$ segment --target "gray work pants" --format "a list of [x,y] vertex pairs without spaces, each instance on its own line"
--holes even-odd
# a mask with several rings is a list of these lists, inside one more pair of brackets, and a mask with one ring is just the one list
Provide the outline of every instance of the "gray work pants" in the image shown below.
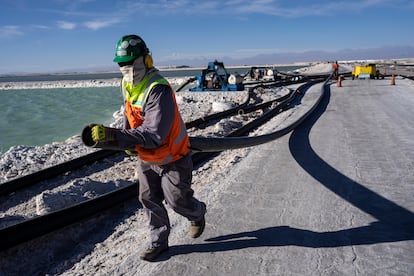
[[167,211],[162,201],[165,199],[166,203],[177,213],[185,217],[191,221],[198,221],[202,219],[206,211],[205,204],[199,201],[193,197],[194,192],[191,188],[192,174],[193,165],[192,163],[191,154],[187,154],[186,156],[170,164],[160,166],[150,165],[140,160],[138,172],[139,188],[139,199],[145,210],[149,220],[151,245],[155,247],[168,244],[168,238],[170,231],[170,223]]

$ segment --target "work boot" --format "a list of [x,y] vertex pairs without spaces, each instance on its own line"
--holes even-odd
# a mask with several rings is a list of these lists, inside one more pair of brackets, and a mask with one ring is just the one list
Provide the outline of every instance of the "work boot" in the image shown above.
[[202,220],[198,221],[191,221],[190,232],[190,237],[195,238],[199,237],[203,232],[205,227],[205,219],[203,216]]
[[162,245],[164,246],[160,246],[156,247],[152,246],[149,247],[144,251],[140,254],[140,259],[148,261],[152,261],[154,260],[163,253],[163,252],[168,251],[169,247],[168,245]]

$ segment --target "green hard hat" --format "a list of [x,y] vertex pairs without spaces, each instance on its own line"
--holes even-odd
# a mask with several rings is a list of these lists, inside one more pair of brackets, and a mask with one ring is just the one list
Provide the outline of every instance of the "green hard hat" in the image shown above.
[[145,43],[139,36],[135,35],[126,35],[121,38],[118,42],[116,46],[115,59],[114,57],[113,61],[118,63],[123,62],[129,62],[134,60],[139,57],[140,57],[150,53]]

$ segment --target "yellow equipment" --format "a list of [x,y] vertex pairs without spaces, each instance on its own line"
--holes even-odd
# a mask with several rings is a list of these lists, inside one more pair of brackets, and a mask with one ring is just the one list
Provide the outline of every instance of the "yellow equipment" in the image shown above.
[[376,65],[374,64],[370,64],[368,65],[361,65],[355,66],[352,72],[352,79],[376,79],[374,78],[379,79],[380,77],[385,78],[382,76],[380,76],[379,70],[376,69]]

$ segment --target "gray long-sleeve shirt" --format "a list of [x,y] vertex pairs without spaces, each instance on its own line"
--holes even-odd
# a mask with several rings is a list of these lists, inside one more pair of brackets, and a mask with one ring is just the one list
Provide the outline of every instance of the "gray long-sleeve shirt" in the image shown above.
[[133,149],[137,144],[145,148],[150,149],[159,147],[167,136],[172,126],[174,118],[175,106],[171,88],[165,85],[157,85],[153,87],[143,111],[143,121],[141,125],[133,129],[131,129],[127,120],[124,116],[125,124],[124,122],[125,128],[116,133],[116,137],[119,147],[125,149]]

